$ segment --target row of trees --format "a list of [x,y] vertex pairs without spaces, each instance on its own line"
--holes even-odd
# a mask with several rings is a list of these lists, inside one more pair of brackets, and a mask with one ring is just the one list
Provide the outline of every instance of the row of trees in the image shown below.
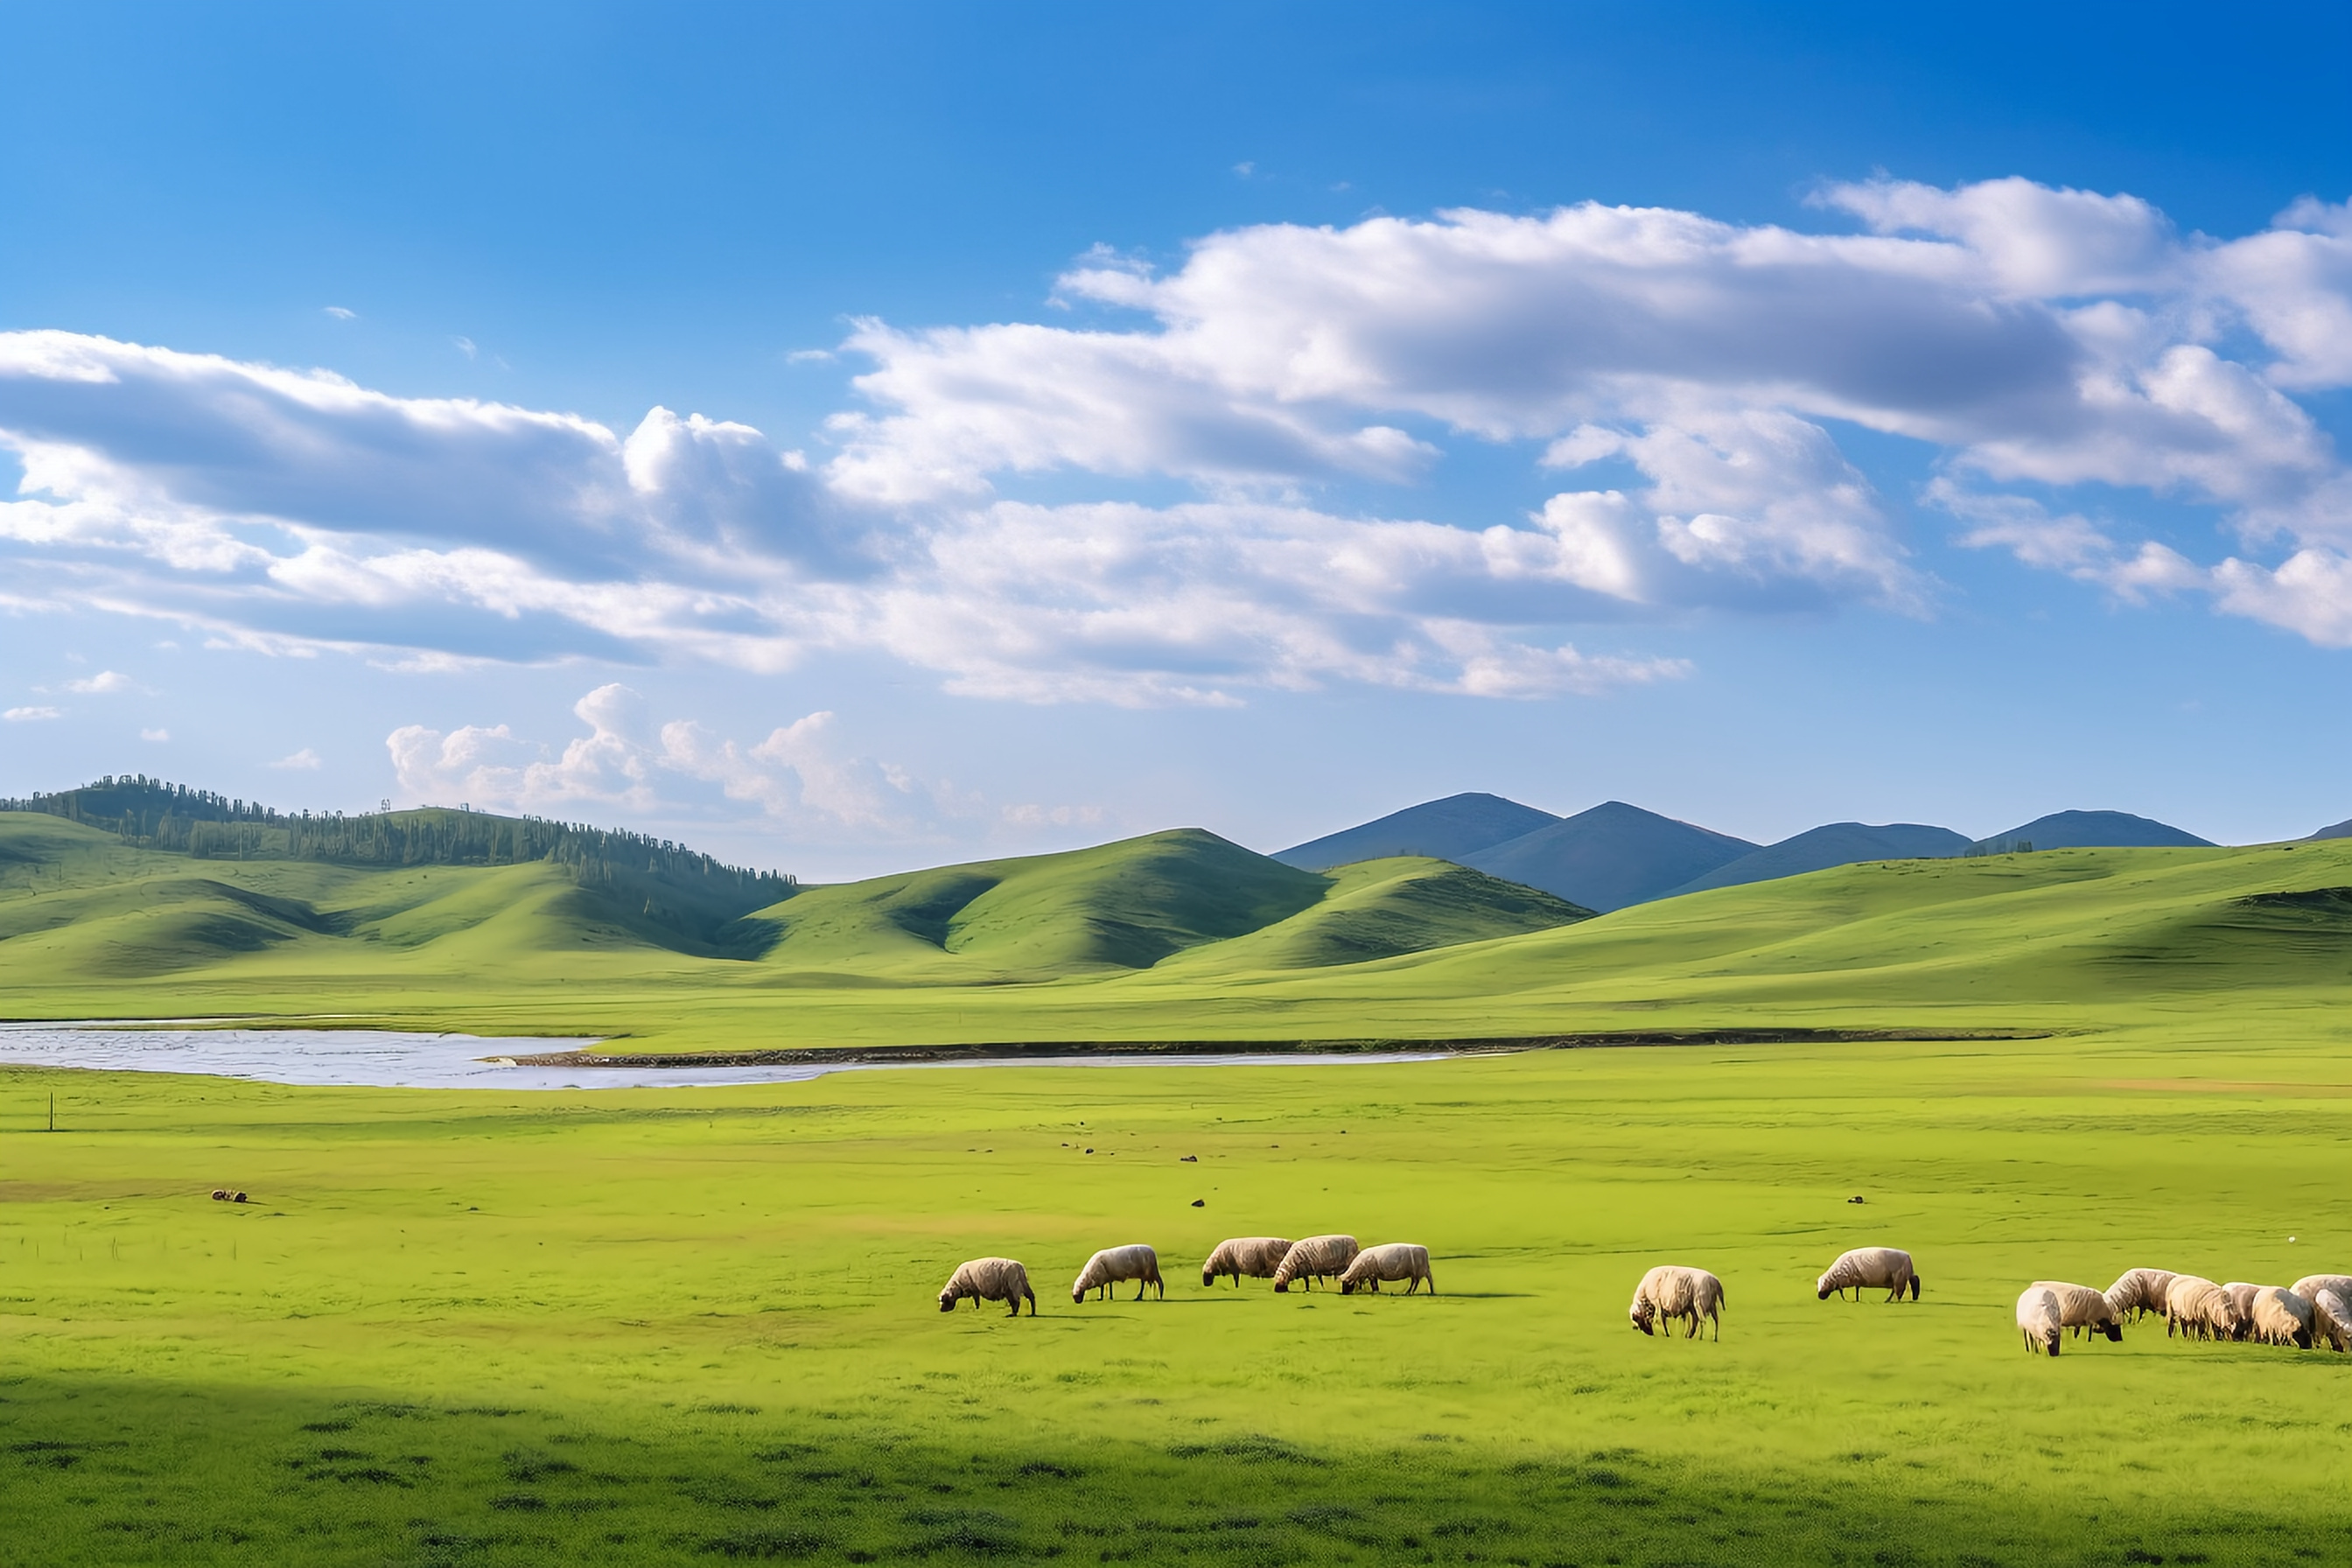
[[749,910],[790,896],[798,887],[792,876],[726,864],[667,839],[579,824],[438,808],[398,812],[291,814],[141,775],[106,776],[79,789],[0,801],[0,811],[40,812],[116,833],[128,845],[207,858],[310,860],[360,867],[490,866],[547,861],[568,866],[583,885],[610,888],[647,877]]

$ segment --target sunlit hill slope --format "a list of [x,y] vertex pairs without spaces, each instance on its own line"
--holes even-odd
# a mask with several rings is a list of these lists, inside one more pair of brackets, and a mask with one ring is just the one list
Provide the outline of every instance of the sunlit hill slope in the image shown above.
[[1440,860],[1391,858],[1308,873],[1188,829],[1059,855],[978,863],[800,892],[686,932],[645,912],[687,896],[677,877],[619,897],[555,864],[361,868],[285,861],[219,861],[138,848],[100,831],[43,816],[0,813],[0,1011],[17,1017],[218,1014],[362,1017],[497,1032],[627,1037],[633,1049],[1021,1040],[1443,1038],[1776,1028],[2072,1030],[2199,1014],[2252,1029],[2277,1029],[2352,1002],[2352,840],[2256,847],[2105,848],[1864,864],[1667,899],[1591,919],[1554,899]]

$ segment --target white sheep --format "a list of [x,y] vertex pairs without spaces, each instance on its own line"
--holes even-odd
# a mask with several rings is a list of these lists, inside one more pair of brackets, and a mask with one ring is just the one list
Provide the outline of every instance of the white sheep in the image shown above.
[[1716,1340],[1720,1341],[1719,1309],[1727,1302],[1722,1280],[1706,1270],[1681,1266],[1656,1266],[1646,1272],[1638,1284],[1628,1314],[1633,1327],[1647,1335],[1654,1335],[1659,1322],[1685,1321],[1686,1338],[1696,1338],[1702,1317],[1714,1322]]
[[2304,1277],[2289,1288],[2297,1294],[2312,1300],[2321,1289],[2330,1289],[2352,1300],[2352,1276],[2330,1275],[2320,1274]]
[[2048,1291],[2057,1302],[2062,1328],[2104,1335],[2113,1342],[2121,1342],[2120,1316],[2107,1294],[2094,1288],[2066,1282],[2040,1280],[2029,1287],[2029,1290],[2039,1289]]
[[1409,1281],[1407,1296],[1425,1283],[1432,1296],[1435,1293],[1427,1248],[1416,1244],[1391,1242],[1360,1250],[1339,1279],[1342,1295],[1353,1294],[1360,1286],[1367,1286],[1377,1294],[1382,1282]]
[[2137,1267],[2126,1271],[2105,1292],[2120,1317],[2138,1318],[2147,1314],[2163,1312],[2169,1285],[2176,1277],[2171,1271]]
[[938,1298],[941,1312],[952,1311],[961,1300],[972,1299],[976,1309],[983,1300],[1002,1300],[1010,1303],[1012,1316],[1019,1316],[1021,1302],[1026,1299],[1033,1317],[1036,1314],[1036,1301],[1023,1264],[1009,1258],[992,1257],[971,1259],[959,1266]]
[[1876,1247],[1851,1249],[1841,1255],[1817,1280],[1817,1300],[1825,1300],[1831,1295],[1853,1288],[1857,1301],[1864,1287],[1888,1289],[1887,1301],[1900,1300],[1906,1289],[1914,1301],[1919,1298],[1922,1286],[1908,1252],[1893,1247]]
[[1147,1288],[1158,1288],[1160,1298],[1164,1300],[1164,1287],[1154,1249],[1145,1244],[1130,1244],[1095,1252],[1074,1282],[1071,1290],[1073,1303],[1083,1302],[1088,1289],[1096,1289],[1108,1298],[1114,1284],[1132,1279],[1138,1283],[1137,1301],[1141,1300]]
[[1337,1234],[1307,1237],[1293,1244],[1277,1266],[1272,1278],[1276,1293],[1286,1293],[1292,1280],[1319,1281],[1342,1275],[1360,1249],[1355,1237]]
[[2177,1275],[2168,1287],[2166,1304],[2168,1338],[2177,1332],[2183,1338],[2231,1339],[2236,1336],[2237,1320],[2235,1306],[2228,1293],[2213,1281],[2197,1276]]
[[2285,1287],[2264,1286],[2256,1288],[2247,1314],[2252,1336],[2262,1342],[2309,1350],[2315,1344],[2315,1313],[2313,1304]]
[[1294,1243],[1285,1238],[1259,1237],[1228,1238],[1218,1245],[1202,1266],[1202,1286],[1212,1286],[1219,1277],[1232,1276],[1237,1288],[1244,1278],[1271,1279]]
[[2314,1313],[2315,1338],[2325,1338],[2334,1351],[2343,1352],[2352,1349],[2352,1296],[2329,1287],[2322,1286],[2314,1292],[2310,1300]]
[[2053,1358],[2059,1355],[2063,1329],[2061,1306],[2056,1294],[2045,1286],[2031,1285],[2021,1294],[2016,1306],[2016,1322],[2029,1353],[2039,1348]]
[[2331,1310],[2324,1298],[2334,1294],[2339,1305],[2352,1302],[2352,1276],[2314,1275],[2300,1279],[2289,1289],[2313,1307],[2315,1339],[2325,1339],[2338,1352],[2352,1349],[2352,1318]]
[[2234,1320],[2231,1338],[2243,1341],[2253,1330],[2252,1317],[2254,1296],[2263,1288],[2246,1281],[2223,1282],[2221,1289],[2230,1299]]

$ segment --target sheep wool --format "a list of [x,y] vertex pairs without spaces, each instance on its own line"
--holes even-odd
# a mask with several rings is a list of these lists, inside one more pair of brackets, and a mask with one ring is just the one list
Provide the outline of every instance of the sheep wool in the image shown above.
[[2105,1292],[2119,1315],[2135,1319],[2151,1313],[2163,1313],[2169,1284],[2176,1277],[2171,1271],[2137,1267],[2125,1272]]
[[1842,1254],[1817,1280],[1817,1299],[1823,1300],[1852,1288],[1858,1301],[1864,1287],[1888,1289],[1887,1301],[1900,1300],[1907,1290],[1910,1300],[1917,1300],[1923,1288],[1909,1254],[1902,1249],[1882,1247],[1852,1249]]
[[2315,1339],[2324,1338],[2335,1352],[2343,1352],[2352,1349],[2352,1295],[2322,1285],[2309,1297],[2314,1313]]
[[2168,1339],[2177,1332],[2181,1338],[2228,1339],[2234,1337],[2236,1323],[2235,1307],[2226,1291],[2219,1285],[2200,1276],[2178,1275],[2168,1284],[2165,1307]]
[[2062,1328],[2077,1331],[2089,1330],[2094,1335],[2103,1334],[2112,1342],[2121,1342],[2120,1315],[2107,1294],[2091,1287],[2064,1282],[2043,1280],[2034,1282],[2027,1289],[2046,1291],[2056,1300]]
[[1229,1238],[1221,1242],[1202,1265],[1202,1285],[1213,1286],[1219,1278],[1231,1276],[1238,1289],[1242,1278],[1272,1279],[1293,1243],[1286,1238],[1258,1237]]
[[2231,1335],[2232,1339],[2245,1339],[2252,1331],[2254,1296],[2263,1288],[2248,1282],[2225,1282],[2221,1288],[2230,1300],[2234,1321]]
[[1145,1244],[1130,1244],[1095,1252],[1071,1286],[1073,1303],[1082,1302],[1089,1289],[1098,1290],[1107,1298],[1115,1284],[1129,1280],[1139,1283],[1135,1300],[1140,1300],[1147,1288],[1158,1288],[1160,1298],[1164,1300],[1164,1287],[1154,1249]]
[[1410,1295],[1425,1283],[1432,1296],[1435,1293],[1427,1248],[1418,1244],[1391,1243],[1362,1249],[1340,1276],[1339,1286],[1342,1295],[1353,1294],[1360,1286],[1365,1286],[1377,1294],[1382,1282],[1409,1281],[1405,1294]]
[[2251,1300],[2248,1317],[2252,1337],[2267,1344],[2309,1349],[2315,1344],[2315,1312],[2313,1305],[2287,1288],[2273,1286],[2257,1287]]
[[2297,1295],[2316,1306],[2319,1294],[2325,1290],[2331,1290],[2347,1300],[2352,1302],[2352,1276],[2325,1275],[2310,1275],[2297,1280],[2289,1288]]
[[2060,1355],[2060,1342],[2063,1331],[2061,1305],[2056,1295],[2045,1286],[2034,1285],[2027,1288],[2019,1298],[2016,1310],[2016,1321],[2028,1353],[2042,1348],[2053,1359]]
[[1307,1237],[1293,1244],[1272,1275],[1276,1293],[1286,1293],[1292,1280],[1319,1281],[1339,1277],[1351,1264],[1360,1248],[1354,1236],[1334,1234]]
[[1719,1309],[1727,1303],[1723,1281],[1706,1270],[1685,1266],[1657,1266],[1646,1272],[1638,1284],[1628,1314],[1633,1327],[1646,1335],[1654,1335],[1658,1324],[1682,1321],[1685,1326],[1685,1338],[1696,1338],[1702,1317],[1714,1322],[1716,1340],[1720,1338]]
[[1011,1315],[1018,1317],[1022,1300],[1027,1300],[1033,1318],[1036,1312],[1036,1301],[1023,1264],[1006,1258],[991,1257],[972,1259],[959,1266],[939,1295],[940,1311],[951,1311],[961,1300],[971,1299],[977,1309],[982,1301],[1004,1300],[1011,1305]]

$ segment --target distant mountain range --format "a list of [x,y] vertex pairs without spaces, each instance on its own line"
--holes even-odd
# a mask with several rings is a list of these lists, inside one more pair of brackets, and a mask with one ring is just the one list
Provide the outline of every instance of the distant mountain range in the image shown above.
[[[1273,858],[1307,869],[1324,870],[1357,858],[1411,854],[1450,860],[1602,912],[1686,893],[1762,881],[1862,862],[2096,847],[2210,847],[2209,841],[2166,824],[2120,812],[2066,810],[1976,841],[1946,827],[1927,825],[1838,823],[1816,827],[1765,847],[1613,800],[1565,818],[1489,794],[1463,794],[1416,805],[1276,853]],[[2312,837],[2352,837],[2352,821]]]

